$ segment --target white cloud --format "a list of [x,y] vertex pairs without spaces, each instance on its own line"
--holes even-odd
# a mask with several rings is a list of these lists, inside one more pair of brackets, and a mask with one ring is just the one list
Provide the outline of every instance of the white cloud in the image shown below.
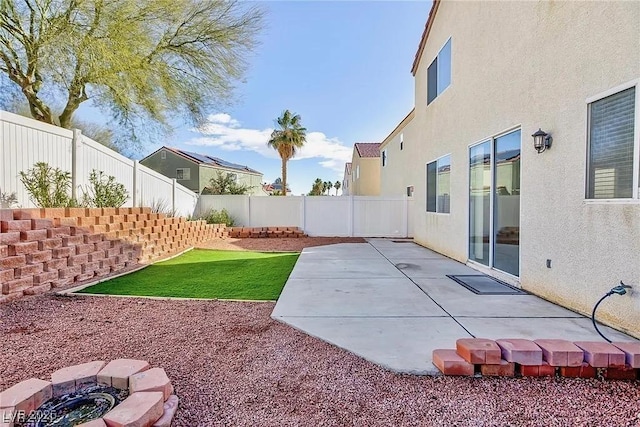
[[[221,113],[208,116],[206,123],[193,131],[203,136],[189,140],[184,144],[198,146],[211,146],[230,151],[249,150],[259,153],[268,158],[279,158],[277,152],[266,145],[274,128],[267,128],[262,130],[256,129],[242,128],[240,123],[227,114]],[[320,159],[319,164],[324,167],[342,173],[345,163],[351,160],[352,148],[345,146],[336,138],[328,138],[323,132],[308,132],[305,145],[299,151],[293,160],[310,159],[315,158]]]

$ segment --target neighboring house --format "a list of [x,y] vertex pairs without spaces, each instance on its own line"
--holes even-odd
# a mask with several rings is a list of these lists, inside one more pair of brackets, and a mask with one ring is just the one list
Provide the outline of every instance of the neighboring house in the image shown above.
[[347,196],[351,194],[352,176],[352,164],[353,163],[349,162],[345,164],[344,175],[343,177],[342,184],[341,188],[343,196]]
[[[463,2],[434,1],[412,68],[415,79],[415,110],[412,121],[411,153],[395,171],[406,171],[415,188],[413,213],[415,241],[538,295],[587,315],[598,299],[621,280],[635,288],[635,293],[608,298],[598,311],[601,320],[640,338],[640,63],[640,2]],[[540,129],[552,136],[551,147],[534,149],[534,133]],[[389,167],[397,160],[388,142],[383,148],[389,150]],[[394,174],[382,174],[385,180],[396,179]],[[385,190],[397,184],[384,183]]]
[[411,160],[412,153],[416,153],[418,142],[415,133],[415,127],[412,122],[416,111],[413,108],[400,123],[383,141],[380,145],[381,161],[381,172],[380,195],[385,196],[398,196],[405,195],[409,197],[413,197],[415,183],[418,178],[415,173],[407,172],[407,165]]
[[351,170],[352,180],[350,191],[350,195],[365,196],[376,196],[380,195],[380,143],[356,143],[354,145]]
[[267,195],[262,189],[262,173],[248,167],[228,162],[218,158],[164,146],[140,161],[140,163],[170,178],[175,178],[177,182],[199,194],[204,187],[208,186],[211,179],[217,176],[217,172],[234,174],[238,183],[251,187],[247,194],[254,195]]
[[[273,183],[269,184],[263,184],[263,188],[265,192],[269,195],[271,195],[275,193],[282,194],[282,179],[280,178],[276,178],[276,179]],[[288,185],[287,186],[287,194],[288,194],[292,193]]]

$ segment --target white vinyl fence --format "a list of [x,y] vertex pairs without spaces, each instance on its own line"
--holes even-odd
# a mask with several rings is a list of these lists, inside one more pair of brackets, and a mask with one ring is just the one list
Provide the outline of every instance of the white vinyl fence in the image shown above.
[[413,200],[405,197],[344,196],[340,197],[314,196],[261,197],[231,195],[225,196],[203,195],[199,197],[195,213],[202,216],[212,209],[218,210],[226,209],[235,220],[237,226],[254,227],[279,226],[297,226],[304,230],[309,236],[397,237],[413,237],[413,223],[410,213]]
[[29,170],[38,162],[45,162],[52,166],[71,173],[73,196],[80,196],[88,184],[89,175],[94,169],[115,177],[117,181],[125,186],[130,195],[124,207],[160,205],[182,216],[192,215],[198,196],[189,189],[162,175],[84,136],[77,130],[72,131],[43,123],[0,110],[0,191],[7,193],[16,192],[19,205],[23,207],[34,207],[20,179],[19,172]]

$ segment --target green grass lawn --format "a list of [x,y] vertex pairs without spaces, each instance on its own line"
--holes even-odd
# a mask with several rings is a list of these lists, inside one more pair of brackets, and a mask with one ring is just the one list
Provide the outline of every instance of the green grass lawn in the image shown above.
[[136,272],[97,284],[79,291],[79,293],[143,296],[261,300],[277,300],[290,273],[298,258],[299,253],[275,253],[205,250],[196,249],[170,260],[154,264]]

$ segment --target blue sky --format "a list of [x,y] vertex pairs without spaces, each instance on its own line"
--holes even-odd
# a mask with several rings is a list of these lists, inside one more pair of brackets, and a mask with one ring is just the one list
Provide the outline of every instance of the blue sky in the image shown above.
[[166,145],[211,155],[233,162],[247,165],[264,173],[264,181],[271,182],[280,175],[281,164],[276,152],[265,147],[275,120],[285,108],[301,115],[303,124],[308,130],[307,146],[301,150],[299,158],[288,163],[288,181],[294,195],[310,192],[312,182],[317,178],[334,181],[341,180],[345,161],[350,161],[353,144],[357,142],[381,142],[413,107],[413,79],[410,69],[430,8],[430,1],[353,1],[331,2],[284,1],[259,3],[267,12],[265,28],[259,37],[261,44],[250,59],[246,82],[238,85],[235,104],[224,111],[212,111],[209,122],[199,133],[185,126],[178,129],[171,138],[154,146],[145,147],[142,157],[162,145]]

